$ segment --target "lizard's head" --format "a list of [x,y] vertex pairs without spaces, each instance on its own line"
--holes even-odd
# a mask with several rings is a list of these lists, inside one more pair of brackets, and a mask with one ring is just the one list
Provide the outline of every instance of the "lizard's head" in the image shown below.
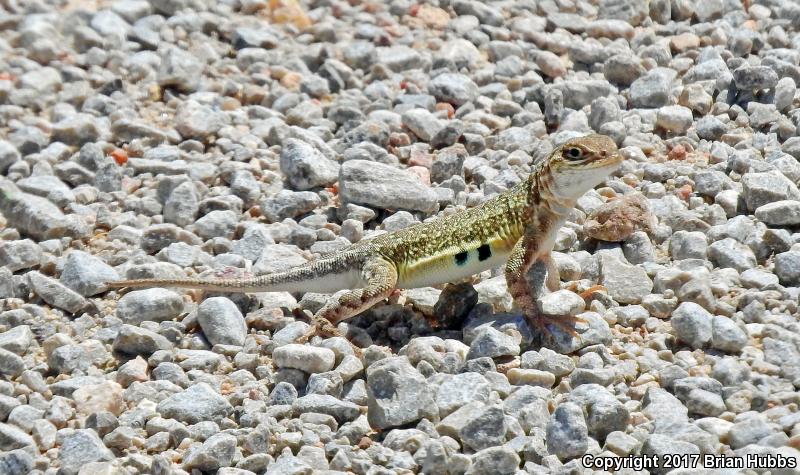
[[563,198],[576,199],[605,180],[608,175],[617,169],[623,160],[614,142],[607,135],[590,135],[571,139],[554,150],[550,157],[549,167],[554,186],[552,190]]

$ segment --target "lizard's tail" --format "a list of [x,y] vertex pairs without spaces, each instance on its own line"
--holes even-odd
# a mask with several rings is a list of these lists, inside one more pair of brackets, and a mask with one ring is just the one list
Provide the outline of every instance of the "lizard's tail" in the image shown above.
[[283,289],[274,289],[261,277],[237,279],[197,279],[193,278],[179,279],[158,279],[152,278],[114,281],[106,282],[106,286],[110,289],[131,288],[170,287],[188,288],[224,292],[257,292],[278,291]]
[[357,286],[360,282],[360,265],[356,262],[337,257],[330,259],[322,259],[285,271],[259,276],[244,278],[200,279],[195,278],[175,279],[157,279],[153,278],[113,281],[105,283],[111,289],[157,287],[173,287],[197,289],[233,293],[280,292],[278,291],[297,292],[311,292],[328,293]]

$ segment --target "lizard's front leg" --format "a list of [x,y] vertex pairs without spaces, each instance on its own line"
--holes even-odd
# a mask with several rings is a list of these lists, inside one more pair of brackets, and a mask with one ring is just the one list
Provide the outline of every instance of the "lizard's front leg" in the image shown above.
[[574,326],[584,320],[572,316],[552,315],[546,315],[541,313],[526,277],[529,269],[538,261],[542,261],[547,268],[547,287],[551,290],[557,290],[559,286],[559,280],[556,266],[549,252],[543,252],[539,249],[537,240],[534,236],[524,235],[515,245],[510,255],[506,265],[505,275],[508,288],[516,304],[526,317],[531,325],[545,332],[549,332],[547,325],[552,324],[562,329],[573,336],[577,335]]
[[313,318],[312,327],[296,341],[304,342],[315,335],[334,336],[343,336],[335,326],[340,322],[350,318],[371,307],[378,302],[388,297],[396,287],[397,281],[397,271],[393,264],[382,258],[375,258],[366,262],[362,270],[362,279],[366,283],[365,287],[348,291],[337,298],[332,299],[321,308]]

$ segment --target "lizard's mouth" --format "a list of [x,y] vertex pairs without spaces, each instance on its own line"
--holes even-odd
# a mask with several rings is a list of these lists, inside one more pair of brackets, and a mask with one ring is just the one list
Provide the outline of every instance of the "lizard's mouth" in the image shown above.
[[616,150],[607,154],[597,155],[595,159],[585,162],[583,166],[590,169],[615,167],[618,166],[622,163],[623,159],[620,153]]

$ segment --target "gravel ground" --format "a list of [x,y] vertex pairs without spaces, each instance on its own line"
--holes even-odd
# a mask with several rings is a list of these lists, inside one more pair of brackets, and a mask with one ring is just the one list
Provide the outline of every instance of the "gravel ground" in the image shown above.
[[[628,463],[619,473],[667,473],[734,473],[797,473],[800,456],[800,190],[800,4],[790,0],[505,0],[373,1],[309,0],[299,8],[287,0],[0,0],[0,468],[2,474],[222,473],[227,474],[445,474],[590,473],[604,463]],[[513,311],[501,269],[485,273],[469,283],[404,291],[342,326],[365,351],[359,358],[341,337],[293,344],[327,296],[316,294],[211,295],[157,288],[117,294],[102,283],[119,278],[252,275],[285,269],[358,240],[478,204],[518,183],[559,141],[594,131],[612,136],[627,159],[618,173],[581,200],[554,245],[563,289],[541,297],[542,310],[585,318],[579,337],[537,334]],[[746,468],[709,470],[712,459]],[[606,286],[585,300],[577,294],[595,284]]]

